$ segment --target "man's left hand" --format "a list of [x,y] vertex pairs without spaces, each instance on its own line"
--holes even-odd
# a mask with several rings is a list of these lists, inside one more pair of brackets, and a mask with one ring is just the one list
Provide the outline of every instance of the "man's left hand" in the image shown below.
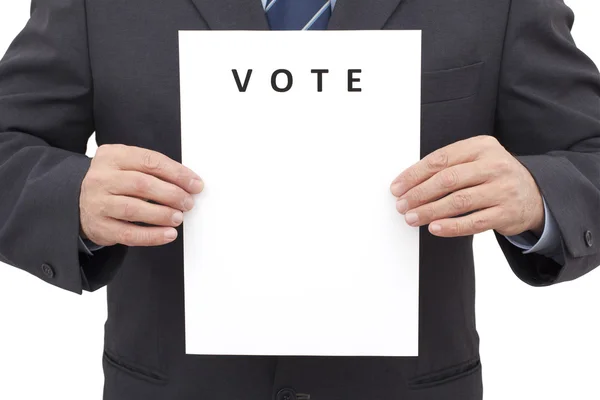
[[398,199],[396,205],[398,211],[405,216],[406,223],[413,226],[429,225],[429,231],[436,236],[451,237],[470,235],[493,229],[505,236],[516,235],[529,230],[540,236],[544,225],[544,209],[542,197],[537,185],[528,170],[516,159],[492,136],[479,136],[457,142],[433,152],[403,172],[392,182],[391,191]]

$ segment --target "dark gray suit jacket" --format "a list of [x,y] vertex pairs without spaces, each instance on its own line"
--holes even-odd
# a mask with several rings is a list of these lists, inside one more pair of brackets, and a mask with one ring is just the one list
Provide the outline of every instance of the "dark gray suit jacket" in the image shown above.
[[[481,368],[474,314],[474,273],[471,237],[441,240],[421,230],[420,356],[416,358],[242,357],[185,356],[184,351],[182,240],[157,248],[105,247],[90,258],[78,252],[80,184],[91,162],[84,155],[87,138],[96,130],[99,144],[120,143],[150,148],[180,160],[179,82],[178,77],[178,30],[213,29],[268,29],[260,0],[35,0],[31,19],[0,64],[0,259],[62,288],[78,293],[108,284],[108,309],[104,359],[106,400],[157,399],[290,400],[308,398],[315,400],[474,400],[482,398]],[[600,264],[600,81],[595,65],[575,47],[569,31],[574,17],[561,0],[338,0],[329,29],[423,29],[422,155],[463,138],[491,133],[531,171],[557,221],[562,237],[564,266],[538,254],[524,255],[501,236],[497,237],[514,272],[527,283],[540,286],[577,278]],[[302,324],[308,329],[320,329],[286,315],[279,315],[281,334]],[[283,296],[296,289],[291,285],[271,289]]]

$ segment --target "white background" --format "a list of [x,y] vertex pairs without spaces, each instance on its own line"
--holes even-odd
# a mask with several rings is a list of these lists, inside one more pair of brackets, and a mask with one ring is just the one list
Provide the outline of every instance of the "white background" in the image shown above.
[[[600,398],[598,383],[600,352],[600,272],[596,271],[577,281],[542,289],[529,287],[519,281],[511,272],[491,232],[475,237],[475,254],[477,269],[477,321],[480,335],[486,400],[524,399],[571,400]],[[103,382],[101,363],[104,321],[106,317],[105,290],[79,296],[58,289],[14,268],[0,265],[0,399],[21,400],[48,398],[100,400]],[[589,0],[566,0],[578,16],[573,32],[579,46],[600,66],[600,24],[600,6]],[[3,1],[0,7],[0,53],[4,51],[27,20],[29,9],[29,1]],[[96,149],[91,142],[90,151]]]

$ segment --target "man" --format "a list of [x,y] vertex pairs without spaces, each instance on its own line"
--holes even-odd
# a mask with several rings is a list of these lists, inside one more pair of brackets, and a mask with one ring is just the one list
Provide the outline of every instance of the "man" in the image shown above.
[[[493,228],[512,269],[523,281],[539,287],[581,277],[599,264],[600,206],[600,78],[594,64],[577,49],[569,33],[574,16],[561,0],[400,0],[358,1],[276,0],[262,3],[258,0],[180,0],[166,1],[34,0],[31,18],[0,64],[0,259],[59,287],[78,293],[108,285],[108,319],[106,325],[104,362],[106,399],[242,399],[247,400],[482,399],[482,385],[474,311],[473,234]],[[408,224],[421,227],[420,348],[417,358],[187,356],[184,347],[182,242],[178,235],[183,213],[193,207],[193,195],[202,191],[201,171],[191,171],[173,160],[180,160],[178,53],[178,30],[227,29],[265,30],[270,29],[418,29],[423,31],[422,125],[422,161],[400,174],[390,187]],[[305,330],[320,328],[281,314],[281,335],[303,323]],[[95,130],[100,147],[93,161],[84,156],[87,139]],[[283,296],[295,287],[272,288]]]

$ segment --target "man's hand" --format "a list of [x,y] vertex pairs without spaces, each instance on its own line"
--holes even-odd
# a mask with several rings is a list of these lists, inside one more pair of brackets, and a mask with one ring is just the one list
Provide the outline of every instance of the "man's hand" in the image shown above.
[[454,143],[430,154],[398,176],[391,185],[391,191],[398,199],[396,205],[399,212],[405,215],[406,222],[413,227],[429,224],[429,231],[436,236],[449,237],[470,235],[493,229],[505,236],[516,235],[528,230],[540,235],[543,229],[544,219],[543,201],[537,185],[528,170],[500,145],[496,139],[490,136],[480,136]]
[[[99,147],[82,184],[80,200],[80,216],[82,236],[99,245],[108,246],[116,244],[123,244],[129,246],[152,246],[166,244],[176,239],[177,235],[176,227],[183,222],[183,212],[191,210],[194,203],[192,195],[202,191],[203,184],[199,176],[187,168],[160,153],[136,147],[121,145],[104,145]],[[139,222],[154,225],[149,227],[136,225],[130,222]],[[145,200],[152,200],[154,204]]]

